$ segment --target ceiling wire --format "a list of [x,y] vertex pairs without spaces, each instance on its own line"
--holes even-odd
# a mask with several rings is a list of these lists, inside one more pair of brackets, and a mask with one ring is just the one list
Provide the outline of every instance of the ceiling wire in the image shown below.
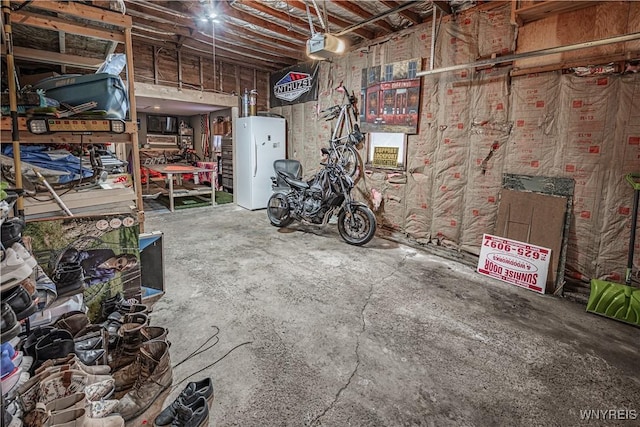
[[209,0],[209,4],[210,8],[209,10],[211,23],[212,49],[212,60],[213,64],[212,73],[213,75],[214,91],[216,88],[217,73],[216,68],[216,49],[215,30],[215,26],[214,17],[211,16],[215,13],[214,10],[213,1]]
[[313,25],[311,14],[309,8],[308,2],[307,1],[303,2],[305,3],[306,11],[310,29],[310,32],[312,37],[316,34],[315,29]]
[[289,25],[288,26],[287,31],[292,31],[292,26],[290,9],[291,9],[289,4],[289,0],[286,0],[287,8],[287,13],[289,21]]
[[316,0],[312,0],[312,2],[316,11],[317,16],[324,31],[326,32],[326,28],[322,15],[316,2]]

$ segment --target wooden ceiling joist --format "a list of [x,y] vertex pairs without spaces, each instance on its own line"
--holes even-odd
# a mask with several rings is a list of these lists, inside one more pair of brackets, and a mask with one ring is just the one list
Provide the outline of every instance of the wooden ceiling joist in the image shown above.
[[[334,15],[329,14],[327,18],[328,18],[329,23],[333,24],[343,29],[348,27],[352,25],[352,23],[338,17]],[[367,40],[375,39],[375,33],[371,31],[367,30],[363,28],[358,29],[353,31],[353,33]],[[306,12],[306,8],[304,0],[289,0],[289,5],[298,9],[302,10]]]
[[46,17],[28,12],[18,11],[12,13],[12,25],[25,25],[50,30],[55,30],[67,33],[116,42],[124,43],[125,37],[123,33],[106,30],[105,29],[86,25],[86,24],[81,25],[72,23],[68,20],[52,16]]
[[26,3],[29,8],[36,8],[74,17],[96,22],[100,22],[107,25],[112,25],[121,28],[130,28],[132,25],[132,20],[130,16],[124,15],[118,12],[106,10],[87,5],[77,2],[73,2],[67,1],[63,2],[47,0],[29,1],[24,0],[17,2],[17,8],[20,8],[22,4]]
[[[419,14],[408,10],[403,10],[398,13],[416,25],[422,23],[422,20]],[[395,8],[401,5],[399,2],[393,1],[382,1],[382,3],[391,8]]]
[[[341,1],[332,0],[332,3],[339,6],[345,10],[358,16],[362,18],[366,21],[374,16],[374,14],[368,12],[361,7],[356,4],[351,2]],[[381,19],[371,23],[383,29],[386,33],[390,33],[396,30],[386,21]]]

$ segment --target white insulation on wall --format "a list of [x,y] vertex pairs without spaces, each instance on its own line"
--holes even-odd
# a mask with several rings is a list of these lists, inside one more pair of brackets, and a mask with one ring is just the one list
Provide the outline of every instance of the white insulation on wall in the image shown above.
[[[567,275],[582,278],[605,277],[616,280],[623,278],[629,241],[633,190],[623,177],[630,172],[640,173],[640,74],[581,77],[556,71],[510,77],[510,67],[496,67],[488,70],[460,70],[423,77],[418,135],[408,135],[406,171],[367,170],[360,174],[355,196],[373,207],[381,226],[400,232],[421,243],[445,245],[478,255],[483,233],[494,233],[504,173],[569,178],[576,182],[567,248]],[[290,157],[300,160],[307,177],[319,167],[319,149],[328,144],[332,124],[318,119],[318,111],[341,102],[341,95],[333,90],[341,83],[359,96],[362,68],[418,57],[422,58],[423,69],[429,66],[431,50],[431,26],[428,22],[321,65],[318,102],[273,110],[286,117],[290,127]],[[514,42],[513,28],[509,23],[509,4],[489,12],[481,12],[439,23],[435,52],[437,67],[474,62],[479,57],[512,52]],[[640,265],[640,243],[636,243],[635,263]],[[363,146],[359,155],[366,160],[367,154]]]

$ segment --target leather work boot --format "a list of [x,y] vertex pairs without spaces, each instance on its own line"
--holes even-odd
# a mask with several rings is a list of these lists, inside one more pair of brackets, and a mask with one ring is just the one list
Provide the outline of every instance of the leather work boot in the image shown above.
[[63,329],[69,331],[74,338],[78,337],[81,332],[89,326],[90,322],[88,316],[84,312],[80,311],[73,311],[62,314],[56,321],[54,327],[59,329]]
[[[117,392],[129,389],[133,386],[138,376],[139,367],[138,367],[137,363],[130,363],[121,369],[115,372],[113,375],[115,382]],[[167,340],[168,329],[161,327],[143,326],[140,331],[143,338],[144,343],[157,340],[166,342],[170,345]]]
[[[114,350],[121,344],[123,333],[121,333],[121,329],[124,324],[137,324],[142,326],[149,324],[149,319],[147,315],[143,313],[136,313],[123,315],[119,312],[115,312],[110,315],[106,322],[101,323],[102,328],[109,334],[108,347],[110,350]],[[124,330],[128,330],[137,327],[134,325],[130,325]]]
[[114,372],[120,368],[130,364],[135,361],[138,351],[145,340],[140,331],[148,324],[148,316],[138,313],[124,316],[124,322],[118,330],[118,338],[115,349],[113,350],[111,359],[108,364]]
[[65,357],[69,354],[75,352],[73,337],[68,331],[60,329],[53,329],[46,332],[37,339],[35,346],[35,362],[36,368],[45,361],[49,359],[53,359]]
[[127,314],[140,313],[149,314],[149,309],[147,305],[141,304],[126,300],[121,293],[117,293],[115,296],[103,299],[101,305],[101,319],[105,322],[112,313],[117,312],[123,315]]
[[71,369],[78,370],[88,374],[100,375],[109,374],[110,372],[110,368],[108,365],[104,365],[88,366],[82,363],[75,354],[70,354],[66,356],[68,357],[53,359],[48,359],[36,370],[36,374],[46,369],[47,367],[57,365],[70,365]]
[[169,346],[167,342],[154,340],[143,344],[135,363],[139,366],[138,376],[133,387],[120,401],[114,412],[119,412],[126,422],[140,415],[155,401],[158,396],[172,384],[172,371],[169,353]]

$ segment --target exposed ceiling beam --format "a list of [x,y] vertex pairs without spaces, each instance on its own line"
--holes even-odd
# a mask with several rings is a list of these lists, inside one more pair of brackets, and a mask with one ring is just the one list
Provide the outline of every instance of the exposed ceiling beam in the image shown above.
[[76,2],[66,1],[52,1],[48,0],[32,1],[23,0],[16,2],[18,7],[27,2],[29,7],[36,8],[58,13],[61,15],[68,15],[96,22],[100,22],[107,25],[113,25],[122,28],[127,28],[132,26],[131,16],[124,15],[118,12],[110,11]]
[[[265,52],[259,49],[247,46],[240,46],[236,44],[230,44],[222,41],[216,38],[215,42],[216,56],[221,57],[226,57],[239,59],[242,57],[237,54],[242,54],[254,58],[259,58],[277,63],[287,62],[283,56],[269,52]],[[204,50],[206,48],[210,54],[213,44],[211,39],[208,40],[192,38],[190,39],[185,39],[180,46],[186,46],[197,47]],[[157,42],[168,43],[177,49],[179,41],[175,38],[168,39],[166,36],[148,35],[147,38]],[[136,28],[135,35],[142,35],[140,32],[145,30]],[[289,63],[295,63],[296,59],[291,59]]]
[[357,24],[355,24],[337,33],[337,35],[343,35],[354,31],[362,26],[376,21],[384,18],[389,15],[393,14],[414,6],[415,2],[410,1],[391,9],[373,16],[367,20]]
[[244,34],[251,39],[259,38],[271,43],[273,43],[283,47],[287,47],[293,49],[303,51],[305,47],[305,41],[300,40],[290,41],[284,40],[280,38],[270,36],[256,29],[253,29],[249,27],[243,27],[231,22],[232,21],[228,21],[224,23],[226,28],[237,30],[240,34]]
[[[217,33],[215,39],[216,48],[228,52],[238,52],[253,57],[257,55],[266,59],[273,58],[274,61],[281,61],[285,58],[290,58],[292,63],[299,61],[304,58],[300,52],[296,52],[286,51],[281,49],[263,45],[254,41],[244,42],[240,46],[237,41],[241,39],[232,35],[228,35],[224,37],[219,37]],[[136,24],[134,28],[136,29],[136,33],[144,32],[149,34],[147,37],[160,41],[172,44],[177,47],[185,43],[189,40],[212,47],[213,41],[211,36],[202,32],[191,34],[187,29],[179,29],[179,33],[174,33],[170,31],[160,31],[156,30],[152,27]]]
[[66,19],[62,19],[57,17],[51,16],[46,17],[25,11],[17,11],[11,13],[12,25],[23,25],[50,30],[59,31],[99,39],[124,43],[125,38],[123,33],[106,30],[102,28],[79,23],[75,24]]
[[[350,26],[353,24],[350,22],[345,20],[330,14],[329,13],[328,18],[329,23],[336,25],[342,29]],[[352,32],[367,40],[375,39],[375,33],[371,31],[367,30],[363,28],[360,28]],[[304,0],[290,0],[288,4],[293,7],[306,12],[306,8]]]
[[236,19],[240,21],[244,21],[283,36],[306,42],[309,34],[300,30],[292,29],[295,31],[288,31],[278,24],[256,16],[239,11],[229,6],[225,3],[219,3],[222,14]]
[[[283,42],[275,38],[267,37],[261,37],[267,44],[259,39],[233,34],[229,31],[225,31],[221,36],[220,31],[216,31],[216,42],[220,41],[231,44],[239,42],[253,50],[257,50],[292,58],[298,60],[304,60],[302,42],[300,46],[290,43]],[[159,26],[153,24],[159,20],[163,22],[163,18],[152,17],[137,11],[130,11],[134,17],[134,28],[140,31],[156,34],[158,38],[171,42],[178,43],[176,36],[184,38],[192,38],[205,43],[211,43],[211,35],[203,30],[198,30],[194,31],[183,26],[177,26],[167,29],[168,31],[155,29]],[[210,32],[211,28],[206,28]],[[206,24],[210,26],[211,22]]]
[[[143,34],[132,33],[132,37],[138,46],[148,45],[149,46],[161,46],[163,42],[158,43],[156,40]],[[286,67],[285,65],[281,66],[276,65],[258,60],[251,64],[259,70],[271,71]],[[187,45],[183,45],[183,50],[185,49],[196,53],[200,57],[211,58],[211,49],[204,49]],[[242,59],[224,58],[223,61],[219,61],[216,57],[216,63],[222,62],[237,65],[246,65],[246,59]],[[140,74],[136,74],[136,79],[141,78]],[[149,79],[153,81],[153,78]]]
[[303,50],[295,45],[293,49],[286,47],[284,49],[278,46],[278,44],[265,44],[256,38],[244,37],[226,32],[220,38],[216,32],[215,36],[216,44],[220,41],[233,44],[234,43],[240,43],[244,46],[248,46],[251,50],[256,50],[263,53],[268,52],[284,57],[289,57],[301,61],[305,60],[306,56],[303,52]]
[[448,15],[452,15],[453,11],[450,5],[447,1],[432,1],[432,3],[442,11]]
[[345,10],[357,15],[370,23],[375,25],[383,29],[388,33],[395,31],[393,27],[387,22],[382,19],[382,18],[375,21],[369,21],[374,15],[368,12],[361,7],[356,4],[352,2],[332,0],[332,3],[339,6]]
[[297,26],[297,27],[302,29],[302,31],[308,31],[309,25],[307,21],[294,16],[289,15],[255,0],[236,0],[233,4],[241,4],[262,13],[269,15],[286,23],[289,24],[289,28],[293,29],[293,25]]
[[[399,14],[403,16],[416,25],[422,23],[422,20],[419,14],[408,10],[404,10],[399,12]],[[395,8],[399,6],[400,5],[398,2],[394,1],[389,1],[383,0],[382,3],[391,8]]]
[[[284,68],[298,62],[292,59],[288,60],[284,57],[273,56],[267,57],[260,54],[235,47],[231,49],[220,47],[216,42],[216,62],[224,62],[237,64],[246,66],[249,56],[251,59],[251,67],[261,64],[258,68],[274,70]],[[187,49],[202,53],[201,57],[212,58],[212,45],[192,39],[182,44],[181,49]],[[143,39],[145,44],[156,46],[169,46],[176,49],[175,42],[164,40],[153,36],[141,33],[136,30],[133,34],[134,38]]]

